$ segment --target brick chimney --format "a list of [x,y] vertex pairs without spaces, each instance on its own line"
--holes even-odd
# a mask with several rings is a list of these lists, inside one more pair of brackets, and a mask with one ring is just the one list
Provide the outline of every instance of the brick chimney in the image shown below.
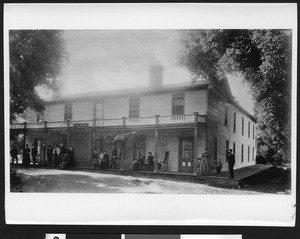
[[150,88],[153,89],[158,89],[162,87],[163,75],[163,68],[160,64],[150,65]]

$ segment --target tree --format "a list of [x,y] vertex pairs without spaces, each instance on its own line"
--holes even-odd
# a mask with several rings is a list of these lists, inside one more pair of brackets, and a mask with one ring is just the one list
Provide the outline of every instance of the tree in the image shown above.
[[290,143],[291,107],[291,98],[290,94],[291,86],[291,70],[292,40],[291,31],[283,30],[192,30],[184,32],[183,41],[183,47],[180,58],[180,63],[186,67],[194,75],[194,79],[201,77],[211,82],[217,89],[221,81],[225,78],[227,74],[242,73],[244,79],[250,86],[252,95],[255,101],[255,114],[258,120],[259,127],[264,135],[262,139],[269,139],[264,141],[269,147],[273,147],[272,142],[276,138],[279,148],[287,150]]
[[56,89],[56,78],[62,73],[62,69],[67,59],[67,54],[62,31],[54,30],[9,30],[9,41],[10,85],[10,119],[11,121],[15,119],[17,115],[21,114],[28,108],[32,108],[33,110],[40,111],[44,109],[44,103],[36,91],[36,86],[42,86],[55,91]]

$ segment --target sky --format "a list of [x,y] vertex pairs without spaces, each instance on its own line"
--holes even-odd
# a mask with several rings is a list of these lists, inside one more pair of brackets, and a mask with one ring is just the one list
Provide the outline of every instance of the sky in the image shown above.
[[[63,33],[69,55],[69,60],[63,70],[63,74],[56,79],[60,82],[60,94],[64,96],[72,94],[128,88],[144,87],[149,85],[149,66],[155,64],[161,64],[163,67],[163,84],[171,84],[187,82],[191,82],[191,74],[184,68],[178,64],[178,60],[179,52],[182,46],[180,41],[182,33],[180,30],[67,30]],[[240,77],[229,76],[228,78],[231,88],[233,94],[243,107],[251,113],[253,112],[253,102],[248,92],[249,88],[241,82]],[[39,89],[40,94],[46,97],[50,96],[44,91]]]

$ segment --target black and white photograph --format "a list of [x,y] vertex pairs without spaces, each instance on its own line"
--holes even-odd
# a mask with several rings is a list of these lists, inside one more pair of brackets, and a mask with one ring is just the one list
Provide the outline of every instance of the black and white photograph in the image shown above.
[[[214,217],[229,201],[232,207],[236,203],[245,210],[245,200],[289,200],[281,210],[288,214],[281,218],[289,225],[294,223],[293,215],[295,198],[295,122],[293,118],[295,106],[296,72],[295,41],[297,34],[294,16],[295,5],[283,5],[292,13],[286,22],[273,26],[246,24],[236,27],[229,23],[204,25],[197,23],[183,25],[178,19],[171,25],[157,24],[159,17],[148,25],[148,15],[141,17],[140,12],[152,13],[151,8],[132,9],[133,17],[131,25],[125,20],[124,25],[109,20],[114,16],[101,15],[101,10],[110,6],[97,6],[102,27],[92,21],[95,12],[89,4],[83,14],[91,14],[91,18],[85,18],[83,25],[76,25],[77,20],[72,21],[79,6],[74,5],[68,10],[53,3],[53,9],[58,9],[58,19],[51,25],[39,13],[50,15],[52,9],[39,4],[41,11],[22,25],[11,20],[17,12],[30,10],[28,5],[7,6],[7,24],[4,30],[5,45],[6,121],[6,196],[17,200],[29,199],[28,206],[21,207],[24,212],[12,223],[29,222],[23,214],[35,206],[35,200],[51,201],[48,211],[62,199],[59,211],[71,200],[70,208],[64,210],[90,223],[118,223],[132,220],[137,223],[177,223],[176,215],[187,214],[178,220],[195,223],[214,220],[223,222],[225,216]],[[102,215],[88,217],[87,207],[96,211],[104,209]],[[32,213],[44,221],[57,223],[42,213]],[[120,21],[128,15],[127,10],[119,7]],[[62,217],[57,220],[66,223],[79,222],[71,216],[70,221]],[[109,212],[109,208],[124,209],[126,213]],[[214,8],[207,8],[205,13],[211,20],[210,11],[214,17]],[[274,205],[257,204],[268,212]],[[176,11],[171,9],[165,18],[171,20]],[[65,23],[58,23],[63,14],[70,17]],[[268,215],[259,215],[265,223],[273,212]],[[194,20],[193,12],[184,23]],[[255,216],[251,208],[247,208],[250,217]],[[272,7],[265,16],[273,17]],[[164,14],[166,5],[162,6],[159,16]],[[233,22],[239,17],[237,13],[231,17]],[[230,12],[227,8],[223,10],[225,17]],[[36,21],[40,16],[45,25]],[[229,206],[224,213],[232,212]],[[203,208],[208,212],[198,214]],[[12,213],[21,214],[13,209]],[[235,224],[238,219],[233,216]]]

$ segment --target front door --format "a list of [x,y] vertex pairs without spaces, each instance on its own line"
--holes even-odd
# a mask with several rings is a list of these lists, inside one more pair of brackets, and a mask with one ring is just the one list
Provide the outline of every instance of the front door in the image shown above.
[[37,154],[36,161],[38,164],[42,164],[43,165],[45,161],[45,147],[43,143],[43,139],[42,139],[38,138],[40,139],[35,139],[34,143],[37,150]]
[[194,166],[193,157],[193,138],[180,138],[179,153],[179,168],[180,172],[192,173],[193,171],[193,164]]

